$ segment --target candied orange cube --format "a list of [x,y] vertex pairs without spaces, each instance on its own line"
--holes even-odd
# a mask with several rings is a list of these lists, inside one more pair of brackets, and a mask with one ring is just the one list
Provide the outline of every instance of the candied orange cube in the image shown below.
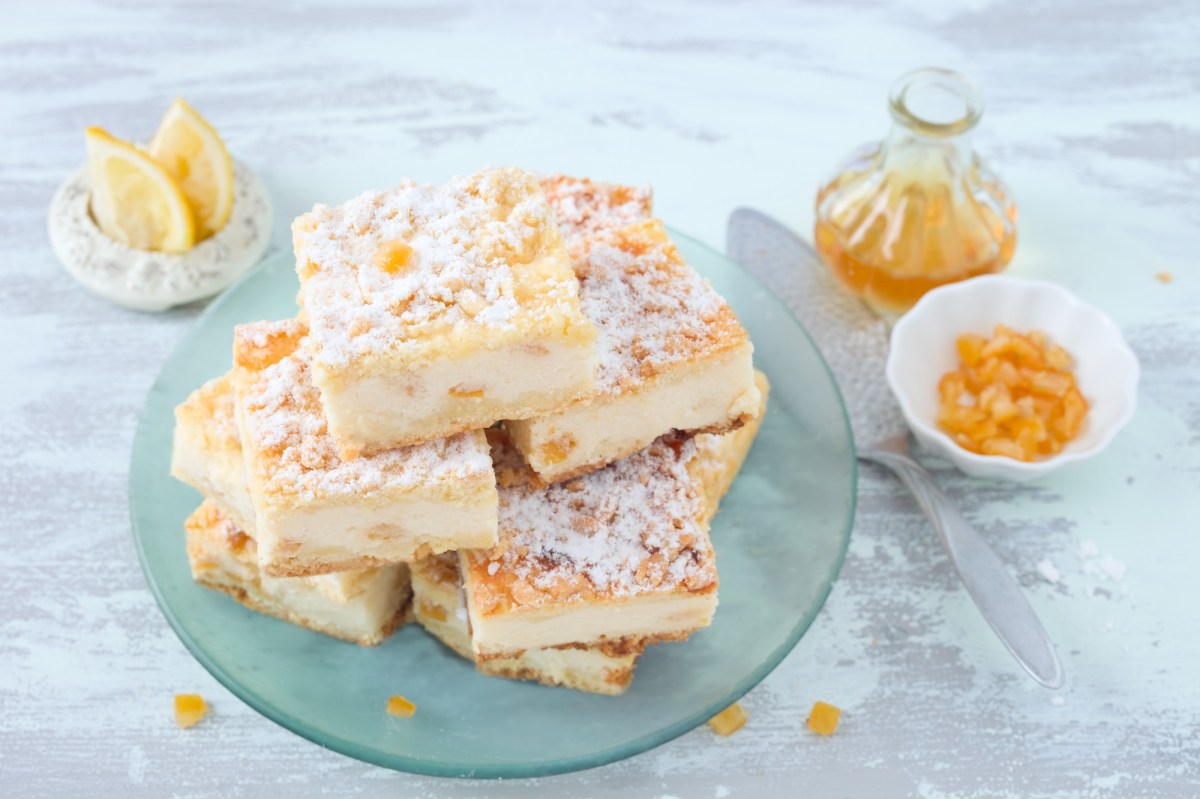
[[981,360],[983,350],[987,340],[982,336],[975,334],[964,334],[959,336],[956,343],[959,356],[962,362],[969,366],[974,366]]
[[202,720],[206,714],[207,708],[205,700],[197,694],[177,694],[174,698],[174,710],[176,724],[181,728],[189,728],[194,726]]
[[407,718],[413,716],[417,710],[416,705],[404,697],[399,695],[395,695],[388,698],[386,706],[388,714],[395,716]]
[[944,398],[952,401],[957,399],[959,395],[966,391],[966,381],[964,376],[959,373],[953,372],[948,372],[939,382],[939,393]]
[[734,703],[710,719],[707,723],[721,736],[729,736],[744,726],[748,718],[743,708],[738,703]]
[[1021,384],[1021,377],[1019,371],[1010,361],[999,361],[994,371],[993,381],[1004,385],[1010,389],[1017,389]]
[[1040,371],[1035,373],[1030,380],[1030,390],[1036,393],[1058,397],[1062,397],[1072,388],[1073,382],[1069,376],[1056,372]]
[[1051,369],[1062,371],[1068,370],[1072,367],[1073,361],[1068,352],[1060,346],[1055,345],[1050,347],[1045,351],[1046,365]]
[[1025,366],[1036,369],[1042,369],[1045,365],[1045,359],[1040,349],[1027,337],[1018,335],[1013,338],[1010,347],[1020,366]]
[[976,440],[981,440],[999,435],[1000,429],[996,421],[988,419],[973,425],[971,425],[966,428],[970,437]]
[[1077,389],[1073,387],[1067,391],[1062,400],[1062,422],[1059,431],[1063,438],[1070,439],[1077,435],[1081,426],[1089,405]]
[[824,736],[832,735],[836,731],[840,718],[840,708],[818,700],[813,706],[806,723],[809,729],[818,734]]
[[1003,325],[997,325],[992,339],[965,333],[956,340],[960,358],[960,369],[943,374],[938,386],[940,396],[937,420],[959,445],[970,451],[1027,460],[1059,453],[1064,443],[1077,435],[1087,411],[1087,404],[1077,388],[1070,366],[1073,360],[1065,349],[1050,343],[1044,333],[1035,330],[1023,335]]
[[981,447],[982,454],[993,455],[999,455],[1013,458],[1022,461],[1031,459],[1021,447],[1014,441],[1010,439],[998,437],[995,437],[984,440]]

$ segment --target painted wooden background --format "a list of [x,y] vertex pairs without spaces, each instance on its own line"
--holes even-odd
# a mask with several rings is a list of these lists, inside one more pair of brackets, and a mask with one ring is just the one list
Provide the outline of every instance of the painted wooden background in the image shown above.
[[[1187,0],[842,2],[383,3],[379,2],[5,2],[0,30],[0,511],[0,793],[6,796],[243,797],[298,795],[446,797],[1195,796],[1200,793],[1200,231],[1200,5]],[[276,247],[296,212],[407,176],[438,180],[494,162],[655,184],[661,216],[719,247],[730,209],[754,204],[808,231],[814,187],[848,147],[885,133],[885,88],[899,72],[926,63],[961,68],[980,82],[990,103],[977,143],[1012,186],[1021,206],[1021,240],[1011,273],[1055,279],[1111,313],[1124,328],[1145,368],[1137,419],[1103,457],[1031,487],[968,480],[933,462],[940,478],[1018,576],[1063,654],[1070,685],[1052,694],[1022,676],[980,620],[914,506],[886,476],[864,469],[859,521],[842,577],[813,629],[780,668],[745,700],[751,722],[729,740],[702,729],[623,764],[537,782],[469,783],[398,775],[327,752],[273,725],[233,699],[186,653],[157,610],[137,565],[127,524],[126,473],[136,415],[159,366],[198,309],[146,317],[86,296],[53,260],[45,232],[45,210],[56,184],[82,161],[84,126],[95,124],[127,137],[148,136],[172,97],[182,94],[217,124],[235,155],[257,169],[277,201]],[[171,695],[194,689],[213,701],[214,718],[190,732],[172,726]],[[806,733],[803,718],[816,698],[844,707],[843,727],[829,740]]]

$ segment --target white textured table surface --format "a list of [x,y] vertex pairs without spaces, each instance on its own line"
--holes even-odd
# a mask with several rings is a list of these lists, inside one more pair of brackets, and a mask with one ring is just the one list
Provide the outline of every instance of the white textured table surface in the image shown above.
[[[0,324],[0,514],[6,531],[0,538],[0,795],[222,797],[317,795],[492,797],[528,796],[1197,796],[1200,787],[1200,268],[1200,6],[1192,2],[1122,3],[985,2],[865,3],[450,3],[403,7],[315,0],[287,9],[259,2],[6,3],[0,34]],[[816,183],[849,146],[885,133],[885,88],[902,70],[929,62],[962,69],[980,81],[990,102],[978,144],[1013,187],[1021,207],[1021,240],[1011,273],[1055,279],[1111,313],[1124,328],[1144,366],[1140,413],[1105,456],[1036,486],[1022,488],[967,479],[939,467],[937,474],[1020,579],[1063,655],[1070,685],[1055,695],[1024,679],[975,612],[913,503],[882,475],[865,469],[857,524],[843,574],[817,623],[781,667],[745,700],[751,722],[728,740],[701,728],[652,752],[606,768],[534,782],[455,782],[390,773],[323,750],[266,721],[226,693],[184,650],[153,603],[135,559],[127,522],[126,467],[137,413],[161,362],[199,309],[147,317],[86,296],[53,260],[43,217],[55,185],[82,160],[84,126],[98,124],[121,136],[148,136],[173,95],[184,95],[218,126],[235,155],[257,169],[277,201],[276,248],[296,212],[407,176],[435,180],[497,162],[655,184],[660,215],[720,248],[726,215],[738,204],[756,205],[808,231]],[[213,718],[191,731],[176,730],[169,717],[172,694],[195,690],[212,700]],[[803,719],[816,698],[844,707],[843,725],[830,740],[807,734]],[[1055,583],[1038,574],[1043,559],[1061,574]]]

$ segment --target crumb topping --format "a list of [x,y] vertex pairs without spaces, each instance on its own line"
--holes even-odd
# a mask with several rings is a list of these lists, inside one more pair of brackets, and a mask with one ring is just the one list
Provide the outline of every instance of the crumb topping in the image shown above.
[[389,489],[410,489],[434,482],[454,481],[485,476],[492,467],[487,450],[476,433],[465,433],[345,462],[340,458],[320,404],[320,392],[312,383],[310,359],[299,335],[302,326],[294,321],[240,325],[235,332],[235,359],[241,370],[238,389],[247,444],[253,451],[252,462],[267,494],[297,496],[308,501],[329,497],[361,497]]
[[713,554],[703,520],[703,496],[687,468],[696,454],[692,441],[685,437],[668,434],[642,451],[582,477],[548,486],[540,482],[501,433],[489,431],[499,487],[499,543],[494,549],[470,554],[474,598],[484,614],[508,608],[681,590],[699,592],[715,588],[717,578]]
[[240,435],[236,422],[231,373],[210,380],[194,391],[176,410],[176,420],[187,419],[203,436],[206,449],[210,451],[223,451],[240,450]]
[[298,271],[302,281],[301,300],[311,323],[310,349],[321,364],[336,368],[359,359],[388,352],[419,352],[433,336],[475,337],[484,342],[495,339],[497,332],[553,322],[558,328],[565,313],[579,317],[576,283],[551,210],[536,181],[530,174],[514,168],[489,169],[436,186],[408,181],[388,191],[365,193],[336,207],[320,205],[297,219],[292,228]]
[[560,175],[542,178],[541,186],[555,215],[561,234],[569,247],[573,247],[587,236],[647,219],[651,216],[652,194],[650,186],[632,186],[606,183]]
[[747,334],[726,301],[682,259],[659,219],[653,219],[588,238],[573,263],[580,279],[580,300],[585,314],[599,330],[597,345],[600,357],[597,381],[599,391],[614,395],[651,379],[677,363],[738,346],[747,341]]

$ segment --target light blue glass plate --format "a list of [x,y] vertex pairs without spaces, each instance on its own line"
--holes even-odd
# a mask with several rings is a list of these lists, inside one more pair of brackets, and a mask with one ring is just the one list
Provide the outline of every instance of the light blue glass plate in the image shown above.
[[[761,284],[719,254],[688,237],[672,233],[686,258],[727,297],[754,339],[756,364],[773,382],[769,410],[748,461],[723,504],[712,529],[720,579],[720,604],[712,626],[684,642],[651,647],[640,661],[632,687],[622,697],[610,698],[484,676],[414,626],[407,626],[378,648],[360,648],[248,611],[225,596],[198,587],[191,581],[182,529],[184,518],[200,501],[197,493],[168,476],[174,406],[205,380],[229,369],[233,325],[243,321],[292,317],[297,286],[289,254],[273,256],[212,304],[169,357],[147,399],[134,445],[129,483],[133,534],[149,586],[172,627],[199,662],[238,697],[275,722],[327,748],[388,768],[439,776],[523,778],[586,769],[635,755],[680,735],[707,720],[755,686],[792,650],[821,608],[844,559],[854,513],[856,470],[848,424],[837,388],[817,350],[796,320]],[[420,708],[413,718],[398,720],[383,712],[387,696],[403,693]]]

